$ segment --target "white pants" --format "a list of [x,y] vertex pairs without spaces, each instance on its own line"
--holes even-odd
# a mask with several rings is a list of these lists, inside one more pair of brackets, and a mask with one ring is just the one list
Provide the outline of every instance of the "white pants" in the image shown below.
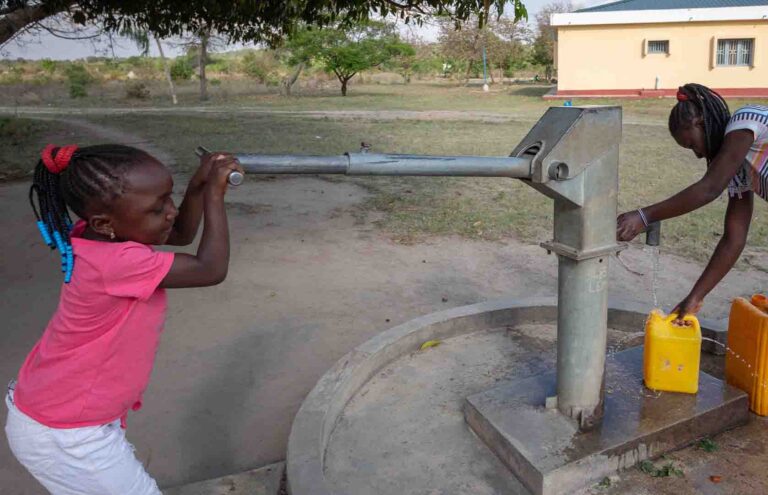
[[13,386],[10,384],[6,400],[8,417],[5,429],[10,448],[17,459],[49,492],[55,495],[162,495],[156,483],[146,472],[143,466],[135,457],[132,445],[127,441],[119,420],[104,425],[69,429],[50,428],[37,422],[17,409],[13,402]]

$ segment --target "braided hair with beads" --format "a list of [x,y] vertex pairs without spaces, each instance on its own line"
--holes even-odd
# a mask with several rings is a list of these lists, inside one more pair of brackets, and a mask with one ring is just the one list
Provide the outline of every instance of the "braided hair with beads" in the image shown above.
[[52,249],[57,249],[60,254],[65,284],[71,280],[74,264],[70,235],[73,223],[69,211],[86,220],[92,208],[109,209],[114,200],[124,193],[126,171],[153,158],[143,151],[132,147],[120,145],[99,145],[80,148],[75,145],[59,147],[48,145],[43,151],[34,172],[33,181],[29,194],[30,203],[37,220],[37,225],[45,243]]
[[699,119],[703,122],[706,145],[706,158],[709,164],[719,151],[723,142],[726,128],[731,116],[727,103],[718,93],[700,84],[689,83],[679,88],[677,94],[678,102],[670,113],[668,125],[670,133],[676,134],[678,130],[692,126],[695,119]]

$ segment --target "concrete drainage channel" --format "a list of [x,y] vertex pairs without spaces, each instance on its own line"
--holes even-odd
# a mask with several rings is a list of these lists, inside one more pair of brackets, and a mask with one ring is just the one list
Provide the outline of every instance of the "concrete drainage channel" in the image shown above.
[[[556,493],[561,489],[547,485],[569,473],[574,475],[573,466],[564,466],[548,481],[546,469],[535,468],[530,476],[515,476],[507,469],[511,461],[479,432],[485,443],[473,433],[461,415],[466,412],[465,393],[477,394],[494,385],[494,381],[525,378],[544,373],[554,365],[556,341],[552,332],[546,336],[545,326],[554,327],[558,318],[555,299],[506,299],[451,309],[421,317],[386,331],[349,352],[322,377],[304,401],[294,421],[289,440],[287,459],[288,490],[294,495],[400,494],[430,488],[436,493]],[[632,346],[642,342],[641,334],[649,307],[614,300],[609,302],[608,325],[613,333],[633,336]],[[634,436],[632,455],[623,455],[617,465],[621,467],[664,452],[653,445],[664,443],[664,432],[655,431],[646,444]],[[695,414],[737,415],[742,422],[743,396],[728,390],[726,404],[706,404],[706,397],[692,399],[706,409]],[[704,336],[724,344],[727,334],[723,323],[701,320]],[[417,352],[422,343],[431,340],[446,342],[445,348],[430,355]],[[703,351],[715,354],[720,350],[717,345],[704,341]],[[578,462],[592,465],[597,455]],[[606,469],[616,469],[617,463],[606,462]],[[450,459],[449,450],[462,458]],[[701,436],[713,431],[688,433]],[[463,467],[449,466],[455,460]]]

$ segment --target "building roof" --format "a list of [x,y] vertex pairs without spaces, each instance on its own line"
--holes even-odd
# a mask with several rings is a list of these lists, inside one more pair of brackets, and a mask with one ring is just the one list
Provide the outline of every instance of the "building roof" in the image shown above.
[[551,20],[552,26],[586,26],[630,24],[686,23],[735,21],[749,21],[768,22],[768,0],[622,0],[574,12],[553,14]]
[[578,10],[575,12],[602,12],[631,11],[675,9],[727,8],[738,7],[763,6],[767,4],[766,0],[620,0],[614,2]]

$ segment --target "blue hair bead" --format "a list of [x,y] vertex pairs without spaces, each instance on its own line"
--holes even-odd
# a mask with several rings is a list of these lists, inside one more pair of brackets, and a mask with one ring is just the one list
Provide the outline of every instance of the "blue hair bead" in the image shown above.
[[59,253],[64,253],[65,251],[64,243],[59,232],[55,230],[53,232],[53,237],[55,244],[56,248],[61,252]]
[[67,264],[65,274],[64,282],[68,284],[71,280],[73,271],[74,263],[74,259],[72,247],[71,245],[66,245],[66,262]]
[[50,247],[54,247],[54,243],[49,232],[46,224],[42,220],[38,220],[36,223],[39,231],[46,245]]

